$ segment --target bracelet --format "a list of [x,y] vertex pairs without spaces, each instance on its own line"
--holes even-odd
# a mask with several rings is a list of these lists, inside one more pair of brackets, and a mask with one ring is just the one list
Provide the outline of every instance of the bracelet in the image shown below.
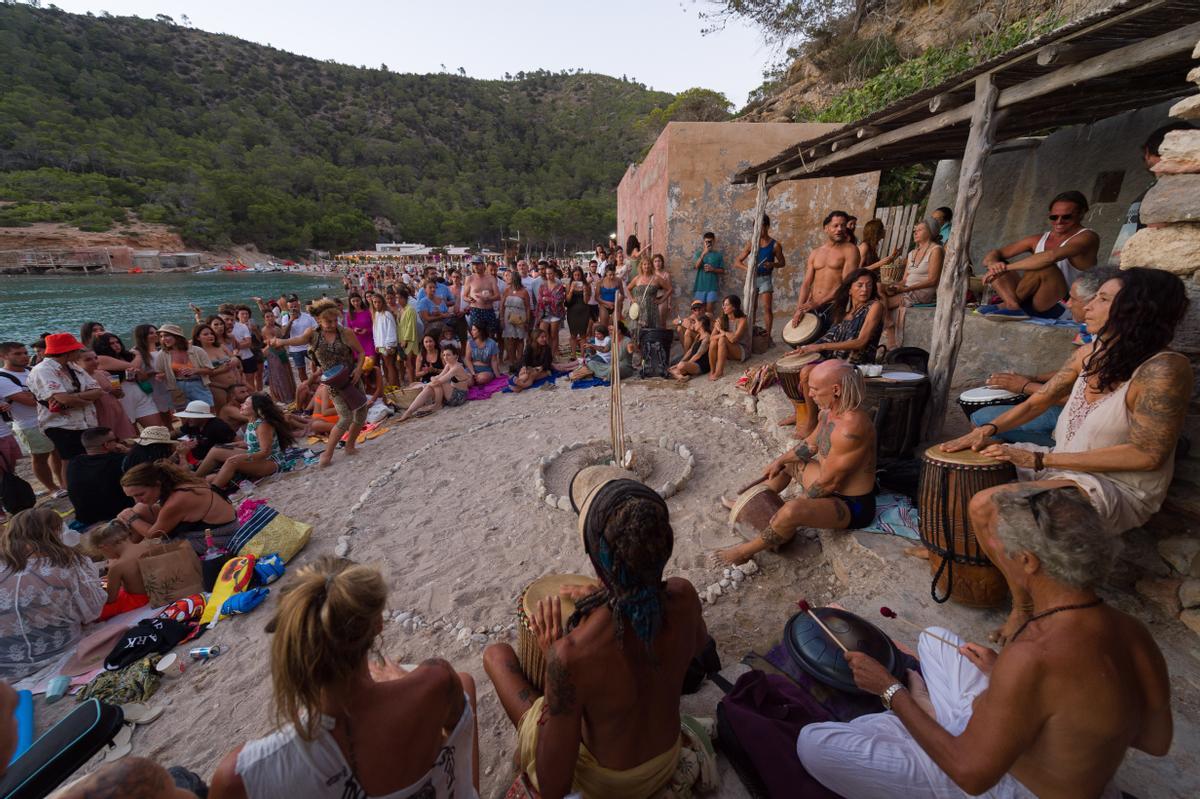
[[993,433],[988,435],[995,435],[1000,432],[998,426],[992,422],[988,422],[983,425],[981,425],[979,429],[982,429],[983,427],[990,426],[993,428]]
[[1019,393],[1026,395],[1026,391],[1025,390],[1028,386],[1031,383],[1035,381],[1031,380],[1028,380],[1022,387]]
[[882,703],[887,711],[891,711],[892,707],[892,702],[895,695],[904,688],[903,684],[898,681],[887,688],[884,693],[880,696]]
[[1035,472],[1042,472],[1045,468],[1044,453],[1040,451],[1034,451],[1034,466]]

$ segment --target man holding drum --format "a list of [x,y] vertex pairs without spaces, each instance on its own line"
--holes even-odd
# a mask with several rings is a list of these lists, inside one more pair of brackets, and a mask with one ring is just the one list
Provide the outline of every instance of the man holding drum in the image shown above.
[[666,502],[646,485],[620,478],[596,488],[581,509],[580,532],[599,583],[577,596],[575,613],[563,620],[560,597],[540,600],[530,620],[546,658],[546,693],[541,697],[524,674],[516,653],[508,644],[493,644],[484,651],[484,667],[508,716],[518,730],[518,760],[524,774],[544,798],[558,799],[575,790],[586,797],[645,797],[658,795],[676,773],[681,747],[680,698],[688,666],[709,641],[700,601],[693,584],[682,578],[662,578],[674,545]]
[[[809,395],[820,410],[818,423],[813,433],[795,448],[773,461],[762,474],[769,487],[777,493],[782,492],[795,478],[805,490],[803,496],[786,502],[774,515],[766,528],[752,541],[717,551],[714,559],[728,565],[740,565],[764,549],[775,549],[791,540],[800,527],[828,529],[858,529],[871,524],[875,515],[876,436],[872,420],[860,407],[864,392],[862,374],[853,366],[841,360],[828,360],[812,369],[808,382]],[[725,499],[723,503],[732,510],[735,503]]]
[[807,261],[805,273],[800,288],[798,305],[791,320],[794,325],[799,325],[801,319],[805,313],[812,312],[822,315],[822,308],[833,299],[844,279],[859,267],[860,256],[857,247],[850,241],[846,226],[849,216],[845,211],[836,210],[829,213],[822,222],[827,241],[812,252]]
[[[1161,507],[1173,474],[1174,452],[1192,394],[1193,374],[1188,358],[1167,349],[1189,304],[1180,278],[1160,270],[1137,268],[1123,271],[1104,283],[1085,310],[1085,321],[1094,341],[1081,347],[1038,393],[969,434],[940,445],[948,453],[972,448],[989,457],[1016,465],[1019,480],[1046,488],[1071,487],[1081,489],[1100,514],[1096,535],[1117,535],[1142,524]],[[1026,444],[996,444],[992,436],[1030,421],[1057,402],[1066,402],[1055,431],[1053,449]],[[994,561],[1000,556],[996,535],[996,495],[1014,488],[1012,484],[979,491],[969,503],[972,532]],[[1034,610],[1029,592],[1009,579],[1014,605],[1007,623],[992,636],[1000,644],[1011,639]]]
[[1011,644],[999,653],[975,643],[962,643],[949,631],[933,627],[917,642],[922,675],[910,670],[907,688],[871,656],[851,650],[846,657],[859,688],[880,696],[888,712],[863,716],[849,723],[816,723],[801,729],[796,752],[807,771],[828,788],[846,797],[938,796],[982,795],[996,799],[1122,796],[1112,780],[1130,747],[1155,756],[1166,755],[1173,739],[1169,679],[1164,658],[1146,627],[1130,615],[1104,605],[1092,587],[1107,574],[1116,556],[1115,540],[1094,534],[1104,521],[1078,489],[1024,486],[996,497],[996,564],[1032,601],[1037,613],[1015,631]]

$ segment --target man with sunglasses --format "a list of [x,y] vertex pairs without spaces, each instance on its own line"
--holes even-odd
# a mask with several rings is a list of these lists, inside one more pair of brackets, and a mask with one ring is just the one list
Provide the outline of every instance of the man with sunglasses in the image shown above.
[[[1088,209],[1087,199],[1078,190],[1059,193],[1050,203],[1049,212],[1050,230],[1042,234],[1033,234],[987,253],[983,261],[987,271],[984,281],[1002,298],[1000,304],[981,306],[979,313],[1001,319],[1020,319],[1035,317],[1052,319],[1060,317],[1066,310],[1061,301],[1068,295],[1068,289],[1080,272],[1093,268],[1097,264],[1099,239],[1095,232],[1082,226],[1082,219]],[[1015,263],[1010,263],[1011,259],[1026,253],[1031,255]]]

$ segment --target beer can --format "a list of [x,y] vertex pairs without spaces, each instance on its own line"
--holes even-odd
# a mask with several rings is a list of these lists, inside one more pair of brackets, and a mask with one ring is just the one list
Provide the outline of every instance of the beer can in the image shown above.
[[194,660],[206,660],[211,657],[219,655],[222,651],[220,646],[214,646],[210,647],[195,647],[189,650],[189,656]]

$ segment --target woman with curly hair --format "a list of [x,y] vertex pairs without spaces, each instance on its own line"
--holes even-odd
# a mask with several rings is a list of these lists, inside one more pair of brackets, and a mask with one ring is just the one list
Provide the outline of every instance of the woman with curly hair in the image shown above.
[[[1181,279],[1161,270],[1136,268],[1124,271],[1104,283],[1085,309],[1085,325],[1095,339],[1075,352],[1059,372],[1032,397],[969,433],[941,446],[951,452],[970,448],[1017,466],[1019,480],[1049,489],[1067,487],[1081,491],[1106,523],[1097,534],[1116,535],[1140,525],[1161,507],[1173,474],[1174,453],[1193,388],[1193,372],[1187,357],[1167,349],[1189,305]],[[992,437],[1029,421],[1056,403],[1064,403],[1051,448],[1030,444],[1002,444]],[[1009,485],[981,491],[972,498],[970,508],[973,531],[985,549],[997,548],[995,496],[1014,487]],[[1006,625],[994,634],[994,640],[1006,642],[1032,617],[1033,607],[1028,593],[1015,588],[1010,580],[1014,607]]]

